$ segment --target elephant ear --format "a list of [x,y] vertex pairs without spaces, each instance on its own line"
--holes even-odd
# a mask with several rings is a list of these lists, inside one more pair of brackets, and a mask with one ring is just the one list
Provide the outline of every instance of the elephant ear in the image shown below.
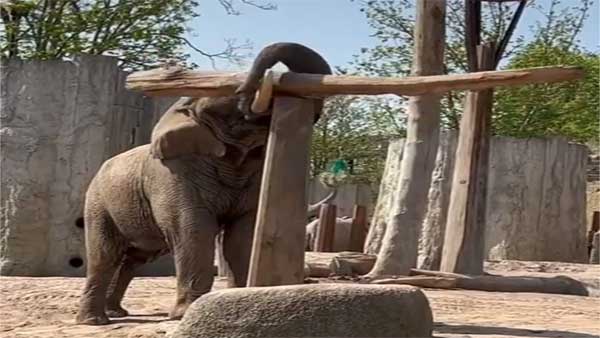
[[152,134],[151,149],[151,153],[155,158],[166,159],[170,159],[191,154],[210,155],[221,157],[225,155],[226,147],[224,143],[220,141],[206,125],[197,123],[194,119],[189,116],[182,110],[170,109],[161,119],[155,127]]

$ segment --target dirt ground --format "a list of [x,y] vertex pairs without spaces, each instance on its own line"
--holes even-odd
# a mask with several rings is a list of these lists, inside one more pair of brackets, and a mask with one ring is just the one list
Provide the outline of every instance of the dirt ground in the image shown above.
[[[167,320],[166,315],[173,301],[175,281],[170,277],[135,278],[123,302],[132,315],[126,318],[114,319],[111,325],[97,327],[75,325],[73,321],[80,291],[83,284],[83,278],[48,278],[2,277],[0,281],[0,337],[54,337],[58,338],[75,337],[126,337],[135,338],[164,337],[165,332],[173,328],[178,322]],[[481,338],[504,337],[569,337],[592,338],[600,335],[600,298],[576,296],[524,293],[501,293],[457,290],[425,290],[434,312],[435,337],[477,337]],[[561,263],[501,261],[487,263],[486,271],[496,274],[528,276],[543,276],[568,275],[585,283],[593,289],[600,287],[600,266]],[[215,289],[224,288],[224,279],[217,279]]]

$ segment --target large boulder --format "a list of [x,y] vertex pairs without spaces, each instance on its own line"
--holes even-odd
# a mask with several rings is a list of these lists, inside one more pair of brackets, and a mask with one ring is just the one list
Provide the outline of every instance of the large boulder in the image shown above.
[[408,286],[341,284],[307,284],[298,285],[225,289],[206,294],[195,301],[188,309],[177,328],[171,333],[170,338],[199,338],[286,337],[431,337],[433,324],[432,313],[427,299],[420,289]]

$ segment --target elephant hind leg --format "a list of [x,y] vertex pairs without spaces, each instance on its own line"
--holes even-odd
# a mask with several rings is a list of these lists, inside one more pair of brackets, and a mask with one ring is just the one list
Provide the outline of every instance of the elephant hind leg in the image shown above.
[[113,277],[108,289],[106,301],[106,312],[109,317],[115,318],[128,316],[128,311],[121,306],[121,302],[129,284],[134,277],[136,268],[146,263],[148,257],[154,256],[152,254],[130,247],[127,250],[118,268]]
[[105,210],[94,210],[86,206],[86,224],[85,235],[87,258],[87,266],[86,283],[80,300],[79,309],[76,319],[76,323],[90,325],[103,325],[109,322],[108,318],[105,312],[106,295],[109,284],[124,254],[126,246],[124,237],[120,234],[113,221]]

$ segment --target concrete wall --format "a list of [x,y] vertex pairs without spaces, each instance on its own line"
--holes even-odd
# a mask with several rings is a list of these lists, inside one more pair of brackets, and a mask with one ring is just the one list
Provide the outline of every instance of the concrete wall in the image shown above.
[[[505,137],[492,137],[488,186],[485,246],[488,259],[502,259],[583,262],[587,259],[585,238],[586,226],[586,174],[587,146],[569,143],[562,138],[520,139]],[[454,164],[456,147],[456,134],[443,133],[440,139],[440,147],[429,193],[428,211],[424,220],[420,239],[419,268],[438,269],[442,251],[444,234]],[[390,143],[386,168],[375,209],[375,214],[365,248],[367,252],[374,253],[378,251],[382,235],[385,229],[388,206],[393,197],[394,188],[400,173],[400,169],[391,167],[400,163],[403,139]]]
[[3,61],[1,71],[0,147],[2,148],[0,181],[2,188],[0,195],[0,275],[19,275],[42,276],[55,275],[80,276],[85,274],[85,254],[81,219],[85,191],[90,180],[104,160],[129,148],[148,142],[152,127],[162,111],[171,103],[173,99],[154,100],[124,89],[125,73],[119,70],[115,59],[101,56],[85,56],[70,61]]

